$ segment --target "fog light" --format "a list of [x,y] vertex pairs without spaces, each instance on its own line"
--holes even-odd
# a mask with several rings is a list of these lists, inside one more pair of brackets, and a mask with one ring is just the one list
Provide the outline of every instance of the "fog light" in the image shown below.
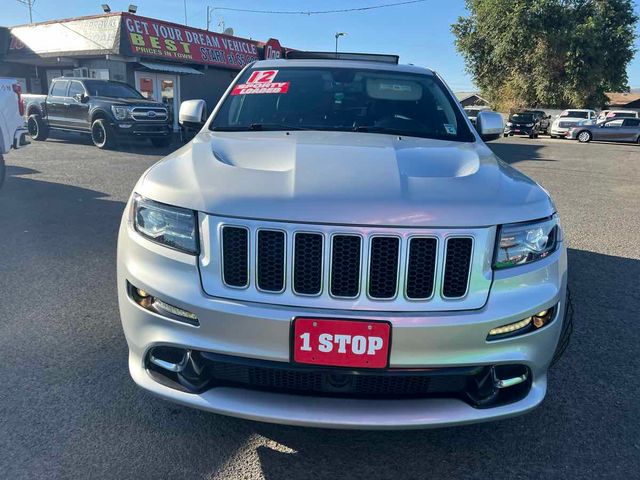
[[547,325],[553,320],[555,310],[555,306],[551,308],[541,311],[534,315],[523,319],[516,322],[491,329],[487,338],[489,340],[495,340],[512,336],[520,335],[530,331],[539,329]]
[[187,323],[194,326],[199,326],[199,321],[197,315],[188,311],[165,302],[154,296],[142,289],[133,286],[129,283],[129,289],[130,295],[134,302],[146,309],[169,318]]
[[153,306],[177,316],[183,317],[197,322],[198,319],[196,315],[192,313],[182,309],[166,303],[156,298],[155,298],[153,302]]
[[528,317],[524,319],[514,323],[509,324],[499,327],[490,330],[489,334],[490,336],[508,334],[526,327],[530,325],[532,321],[532,317]]

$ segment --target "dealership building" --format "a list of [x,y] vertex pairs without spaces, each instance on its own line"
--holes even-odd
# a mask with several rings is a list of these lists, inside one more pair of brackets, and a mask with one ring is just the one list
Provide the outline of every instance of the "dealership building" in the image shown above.
[[0,29],[0,76],[16,77],[26,93],[43,94],[47,92],[52,79],[61,76],[78,76],[123,81],[133,86],[146,97],[166,104],[174,119],[174,129],[178,127],[176,113],[181,101],[197,98],[206,99],[209,110],[216,103],[239,70],[249,63],[262,58],[279,58],[284,51],[276,38],[265,42],[212,32],[123,12],[119,12],[39,23]]

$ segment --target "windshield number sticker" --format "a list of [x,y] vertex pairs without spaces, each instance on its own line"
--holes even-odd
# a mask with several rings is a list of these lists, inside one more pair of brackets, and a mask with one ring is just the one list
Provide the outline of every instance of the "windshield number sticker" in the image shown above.
[[455,127],[453,125],[449,124],[444,124],[444,127],[447,133],[451,135],[456,135],[457,131]]
[[279,70],[258,70],[253,72],[245,83],[236,85],[232,90],[231,95],[262,94],[283,94],[288,92],[290,82],[273,82]]

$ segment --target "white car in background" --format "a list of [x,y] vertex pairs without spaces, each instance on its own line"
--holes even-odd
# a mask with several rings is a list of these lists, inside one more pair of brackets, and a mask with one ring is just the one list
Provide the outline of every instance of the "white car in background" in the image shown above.
[[20,86],[14,78],[0,78],[0,187],[5,179],[5,167],[3,155],[9,152],[11,148],[17,149],[27,144],[26,137],[27,131],[24,127],[23,112],[24,114],[24,105],[21,98],[21,90]]
[[611,120],[617,118],[640,118],[640,112],[632,110],[604,110],[599,113],[597,118],[596,123],[601,123],[607,120]]
[[597,116],[596,110],[584,109],[569,109],[562,112],[552,123],[550,133],[551,138],[564,137],[571,128],[581,124],[585,124],[589,125],[595,123]]

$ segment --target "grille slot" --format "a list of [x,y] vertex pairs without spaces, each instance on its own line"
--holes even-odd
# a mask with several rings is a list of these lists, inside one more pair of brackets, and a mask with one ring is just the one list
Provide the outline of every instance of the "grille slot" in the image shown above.
[[358,296],[360,289],[360,273],[362,242],[361,237],[354,235],[334,235],[332,240],[331,281],[331,295],[337,297],[352,298]]
[[433,295],[434,289],[435,269],[437,254],[437,239],[431,238],[418,237],[410,239],[409,246],[406,286],[406,297],[413,300],[424,300],[429,298]]
[[466,294],[468,286],[472,247],[473,242],[471,238],[465,237],[454,237],[448,239],[446,245],[446,251],[443,287],[442,291],[445,298],[461,298]]
[[323,245],[323,237],[321,234],[309,233],[296,233],[294,240],[293,288],[295,293],[303,295],[317,295],[321,293],[322,287]]
[[227,285],[232,287],[241,288],[247,287],[249,282],[248,263],[249,240],[248,229],[241,227],[224,226],[222,230],[223,281]]
[[398,279],[399,249],[400,239],[397,237],[390,237],[376,236],[371,239],[369,273],[369,282],[368,293],[371,298],[384,299],[390,299],[395,297],[397,291]]
[[285,235],[283,231],[269,230],[259,230],[257,240],[257,271],[256,275],[258,288],[264,291],[277,292],[283,291],[285,286]]

